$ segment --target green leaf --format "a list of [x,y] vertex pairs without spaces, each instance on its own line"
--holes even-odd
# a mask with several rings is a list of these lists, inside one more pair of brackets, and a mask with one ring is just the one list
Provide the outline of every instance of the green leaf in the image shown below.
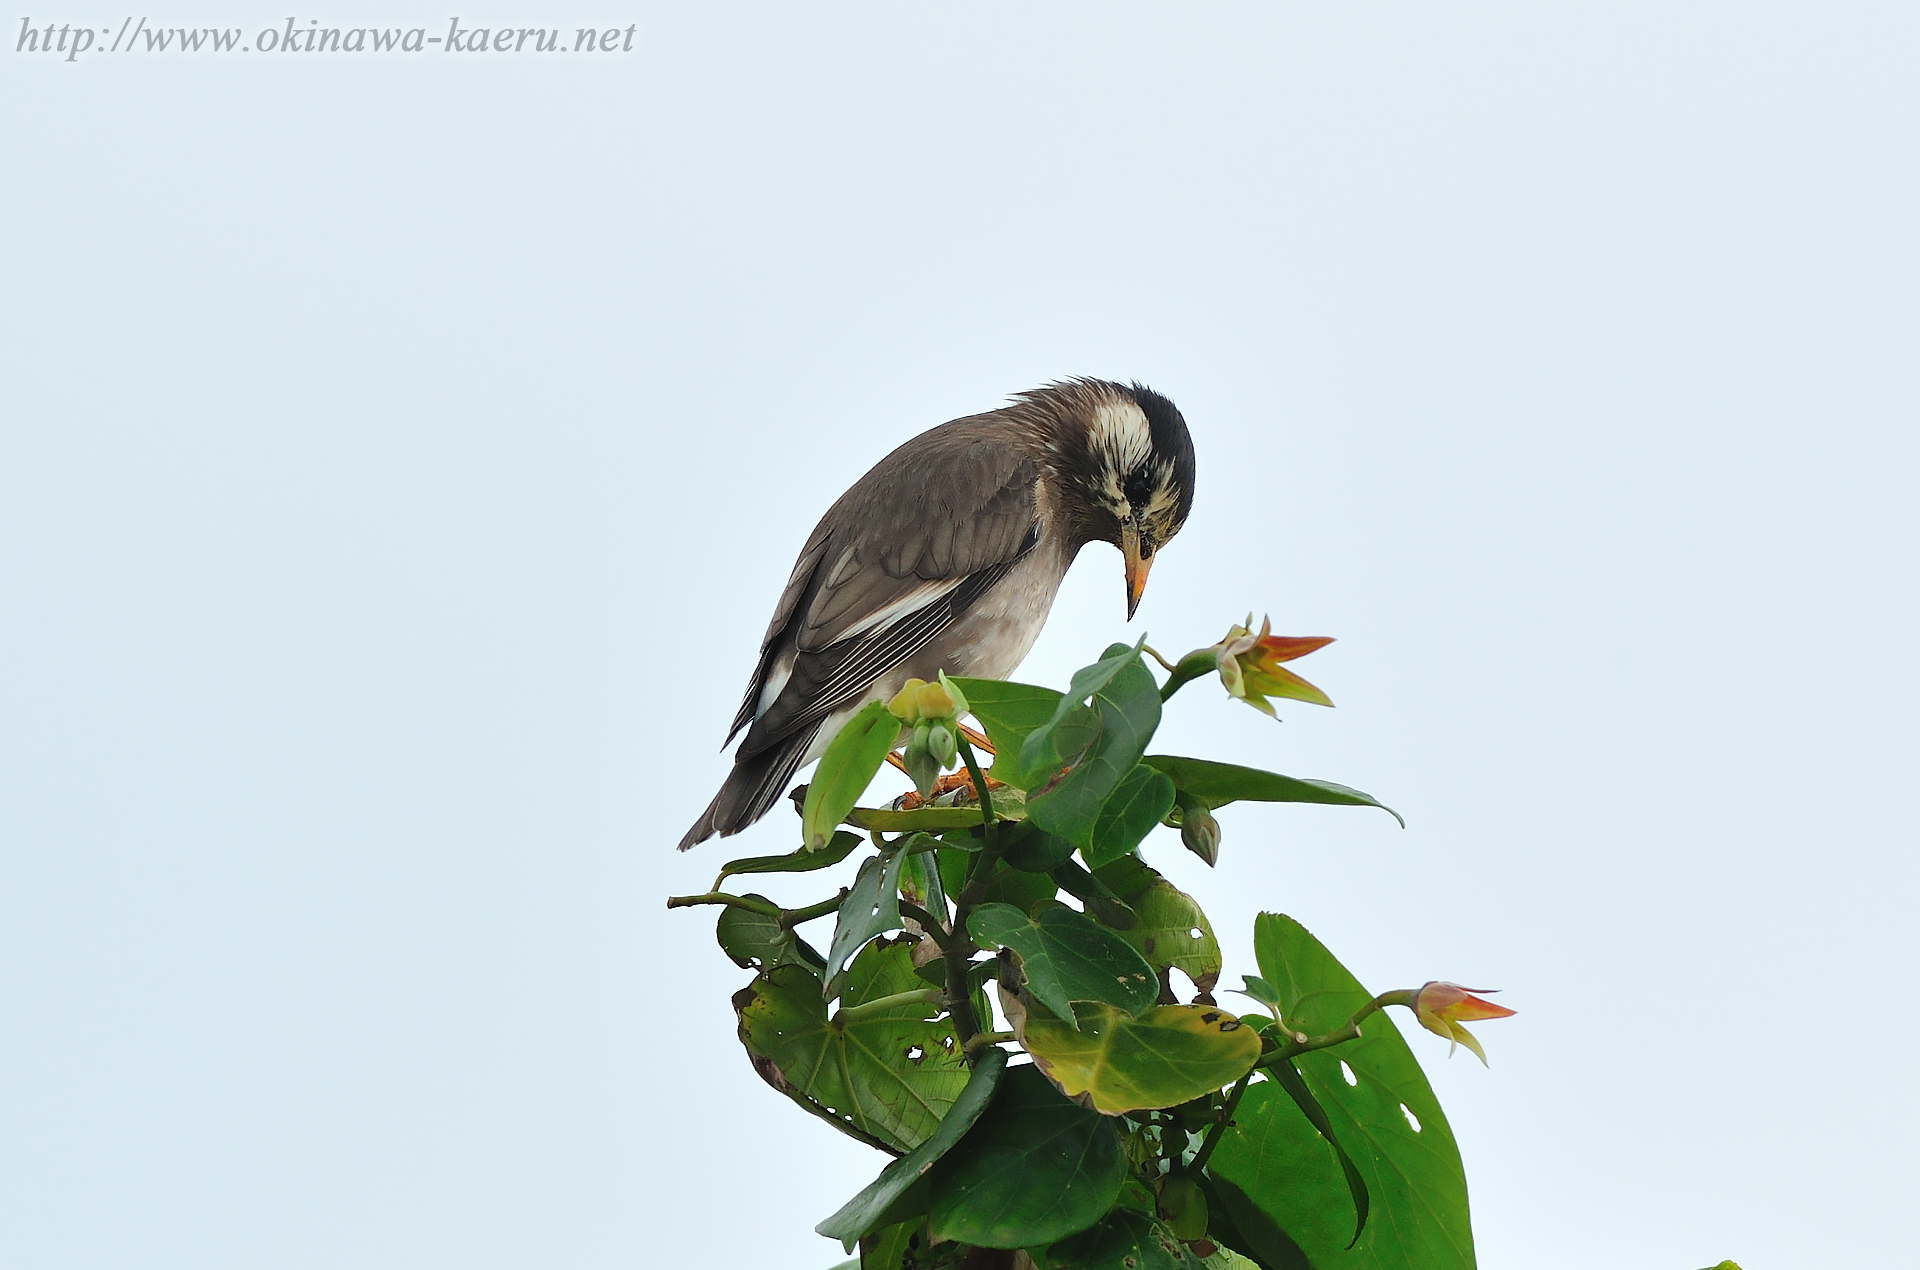
[[1045,874],[1068,860],[1075,850],[1072,843],[1027,822],[1016,826],[1008,826],[997,831],[1001,834],[1002,858],[1011,868]]
[[1132,853],[1148,833],[1164,820],[1173,807],[1176,791],[1171,778],[1141,762],[1130,770],[1100,808],[1093,825],[1090,844],[1084,853],[1088,865],[1095,868]]
[[1103,668],[1114,662],[1111,674],[1103,673],[1090,708],[1081,708],[1071,698],[1063,699],[1059,722],[1029,735],[1022,748],[1021,766],[1029,770],[1065,771],[1029,793],[1028,816],[1035,825],[1068,839],[1084,850],[1093,846],[1095,826],[1108,799],[1135,768],[1160,719],[1160,701],[1153,675],[1139,661],[1138,650],[1117,646],[1119,654],[1097,664]]
[[1069,859],[1051,871],[1050,875],[1060,888],[1082,901],[1088,913],[1104,925],[1114,930],[1128,930],[1137,924],[1137,918],[1131,909],[1102,882],[1075,860]]
[[1377,807],[1394,816],[1404,826],[1404,820],[1399,814],[1362,791],[1327,781],[1291,777],[1236,765],[1168,755],[1148,755],[1141,761],[1168,774],[1181,791],[1195,795],[1213,809],[1238,801],[1288,802]]
[[1135,857],[1129,856],[1101,868],[1094,875],[1130,906],[1136,917],[1135,925],[1123,932],[1123,937],[1145,957],[1158,973],[1173,967],[1185,975],[1199,992],[1212,993],[1223,965],[1220,947],[1206,915],[1195,900]]
[[1101,926],[1083,914],[1064,906],[1046,908],[1036,918],[1008,904],[984,904],[971,911],[967,932],[982,946],[1009,946],[1020,958],[1030,994],[1063,1020],[1072,1019],[1072,1002],[1100,1002],[1116,1006],[1131,1017],[1154,1003],[1158,983],[1152,967],[1120,935]]
[[1269,1074],[1287,1093],[1320,1135],[1334,1150],[1348,1188],[1348,1193],[1355,1210],[1354,1232],[1348,1246],[1357,1242],[1365,1227],[1370,1209],[1370,1193],[1356,1163],[1340,1142],[1329,1117],[1295,1067],[1287,1060],[1272,1065]]
[[991,1248],[1021,1248],[1048,1244],[1084,1230],[1106,1213],[1119,1193],[1128,1169],[1113,1121],[1062,1096],[1035,1068],[1025,1066],[1008,1070],[990,1107],[959,1146],[938,1160],[932,1174],[935,1195],[929,1226],[934,1238]]
[[[729,906],[721,908],[716,933],[719,944],[729,957],[742,969],[763,968],[784,964],[804,964],[818,971],[825,965],[819,954],[790,928],[782,928],[776,917]],[[766,897],[750,893],[746,898],[765,901]]]
[[[1368,1019],[1359,1040],[1296,1058],[1301,1077],[1355,1163],[1371,1197],[1372,1216],[1356,1245],[1346,1248],[1356,1219],[1337,1156],[1281,1086],[1267,1080],[1250,1085],[1209,1166],[1214,1175],[1239,1187],[1302,1247],[1318,1270],[1471,1270],[1474,1262],[1465,1177],[1450,1128],[1409,1047],[1389,1018]],[[1276,990],[1287,1027],[1316,1035],[1338,1027],[1372,996],[1312,935],[1289,917],[1264,913],[1255,922],[1255,947],[1261,977]]]
[[998,1087],[1006,1064],[1006,1052],[996,1047],[988,1047],[972,1071],[970,1079],[933,1134],[911,1152],[889,1164],[877,1179],[830,1217],[815,1226],[821,1236],[840,1240],[849,1252],[860,1239],[883,1225],[890,1209],[980,1118]]
[[838,910],[836,927],[826,963],[831,973],[836,973],[854,951],[877,935],[902,927],[899,909],[899,877],[905,852],[896,847],[863,862],[853,884]]
[[745,874],[805,872],[826,868],[843,860],[865,841],[858,835],[842,831],[834,833],[827,845],[816,851],[803,847],[787,855],[751,857],[731,861],[723,867],[711,890],[719,891],[728,877]]
[[1228,990],[1249,997],[1262,1004],[1267,1006],[1277,1014],[1281,1007],[1281,999],[1277,990],[1262,977],[1246,974],[1243,978],[1245,986],[1244,990]]
[[1117,1208],[1095,1226],[1048,1248],[1044,1257],[1047,1270],[1187,1270],[1193,1270],[1202,1264],[1165,1225],[1144,1212]]
[[[899,810],[884,808],[855,808],[845,817],[846,821],[861,828],[887,833],[922,831],[932,833],[971,828],[982,823],[982,812],[976,805],[958,807],[938,806]],[[1024,804],[1018,799],[1002,799],[997,792],[994,799],[996,818],[1017,821],[1025,818]]]
[[[1071,715],[1077,707],[1084,704],[1108,687],[1130,666],[1140,664],[1140,645],[1128,646],[1114,643],[1104,652],[1100,661],[1081,668],[1074,673],[1067,690],[1056,703],[1053,713],[1046,722],[1031,732],[1022,748],[1032,753],[1023,757],[1023,764],[1032,767],[1032,754],[1044,754],[1043,746],[1048,733]],[[1070,751],[1058,747],[1054,752],[1064,755]]]
[[1076,1005],[1077,1029],[1061,1021],[1028,1016],[1020,1041],[1051,1080],[1072,1098],[1087,1095],[1094,1109],[1109,1115],[1176,1106],[1215,1091],[1245,1075],[1261,1055],[1259,1035],[1230,1014],[1215,1007],[1173,1005],[1152,1007],[1136,1019],[1107,1004]]
[[1217,1242],[1247,1257],[1264,1270],[1314,1270],[1301,1248],[1236,1185],[1216,1176],[1203,1176],[1199,1180],[1209,1206],[1209,1235]]
[[802,810],[803,842],[809,849],[822,850],[861,797],[900,734],[900,724],[882,702],[871,702],[847,720],[827,746],[808,785]]
[[[925,1005],[909,1005],[845,1023],[829,1021],[819,977],[803,966],[788,964],[769,969],[734,997],[741,1038],[762,1077],[803,1107],[856,1138],[895,1153],[908,1152],[930,1137],[968,1082],[970,1073],[948,1019],[924,1021]],[[869,944],[855,959],[846,976],[842,1005],[855,1005],[925,987],[914,973],[907,944]]]
[[989,773],[994,778],[1024,790],[1030,786],[1019,766],[1019,756],[1025,737],[1051,719],[1063,694],[1050,688],[992,680],[961,677],[954,681],[967,696],[970,713],[987,734],[995,750],[995,761]]

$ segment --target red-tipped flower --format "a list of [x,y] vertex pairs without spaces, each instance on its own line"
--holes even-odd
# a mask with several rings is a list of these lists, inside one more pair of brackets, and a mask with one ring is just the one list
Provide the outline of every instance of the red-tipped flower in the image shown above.
[[1461,1022],[1496,1019],[1513,1015],[1516,1011],[1479,998],[1474,993],[1494,990],[1468,989],[1448,982],[1430,981],[1415,994],[1413,1008],[1418,1020],[1426,1029],[1468,1048],[1486,1065],[1487,1060],[1482,1047]]
[[1244,626],[1235,626],[1213,650],[1223,685],[1234,696],[1271,717],[1276,714],[1268,698],[1279,697],[1332,707],[1332,701],[1313,684],[1283,668],[1280,663],[1298,659],[1334,641],[1329,637],[1285,637],[1270,634],[1270,620],[1264,619],[1259,635],[1250,632],[1251,615]]

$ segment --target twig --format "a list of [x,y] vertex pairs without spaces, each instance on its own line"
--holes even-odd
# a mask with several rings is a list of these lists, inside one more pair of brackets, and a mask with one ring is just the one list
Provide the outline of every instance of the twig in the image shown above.
[[899,903],[899,908],[903,916],[912,918],[944,953],[952,937],[942,927],[934,915],[921,906],[902,899]]
[[778,917],[778,925],[783,929],[789,930],[800,924],[837,911],[848,895],[850,889],[843,887],[837,896],[796,910],[783,910]]
[[971,1054],[987,1046],[1015,1039],[1015,1033],[1008,1031],[979,1032],[964,1044],[966,1051]]
[[909,1005],[940,1006],[943,996],[941,989],[930,987],[890,995],[841,1008],[833,1017],[832,1022],[836,1027]]
[[995,820],[991,795],[986,780],[978,766],[972,747],[964,735],[956,731],[956,741],[977,794],[982,813],[983,824],[990,828]]
[[784,911],[770,902],[714,891],[702,895],[669,897],[665,906],[669,909],[706,905],[721,905],[776,918],[780,917]]
[[1341,1027],[1323,1035],[1310,1037],[1299,1033],[1290,1033],[1279,1049],[1265,1056],[1256,1063],[1257,1067],[1270,1066],[1300,1054],[1327,1048],[1361,1037],[1360,1024],[1370,1015],[1390,1005],[1402,1005],[1411,1008],[1418,990],[1408,989],[1382,993],[1362,1007]]
[[1223,1108],[1217,1113],[1215,1123],[1209,1127],[1207,1134],[1193,1161],[1185,1168],[1184,1172],[1197,1174],[1203,1169],[1229,1126],[1250,1080],[1252,1072],[1248,1071],[1233,1087]]

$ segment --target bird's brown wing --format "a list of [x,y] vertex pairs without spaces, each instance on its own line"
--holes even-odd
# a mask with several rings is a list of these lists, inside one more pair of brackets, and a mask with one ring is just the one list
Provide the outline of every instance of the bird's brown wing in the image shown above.
[[758,665],[732,731],[750,724],[737,758],[746,759],[813,732],[828,715],[864,694],[875,679],[924,646],[960,616],[1033,546],[1036,539],[1035,465],[1008,443],[995,416],[957,420],[916,437],[883,459],[827,512],[805,545],[764,639]]

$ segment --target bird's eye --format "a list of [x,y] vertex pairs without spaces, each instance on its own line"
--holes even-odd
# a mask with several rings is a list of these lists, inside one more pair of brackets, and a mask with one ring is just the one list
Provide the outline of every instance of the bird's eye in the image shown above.
[[1125,496],[1129,503],[1137,507],[1149,501],[1153,491],[1152,483],[1145,471],[1136,471],[1128,476],[1123,487]]

